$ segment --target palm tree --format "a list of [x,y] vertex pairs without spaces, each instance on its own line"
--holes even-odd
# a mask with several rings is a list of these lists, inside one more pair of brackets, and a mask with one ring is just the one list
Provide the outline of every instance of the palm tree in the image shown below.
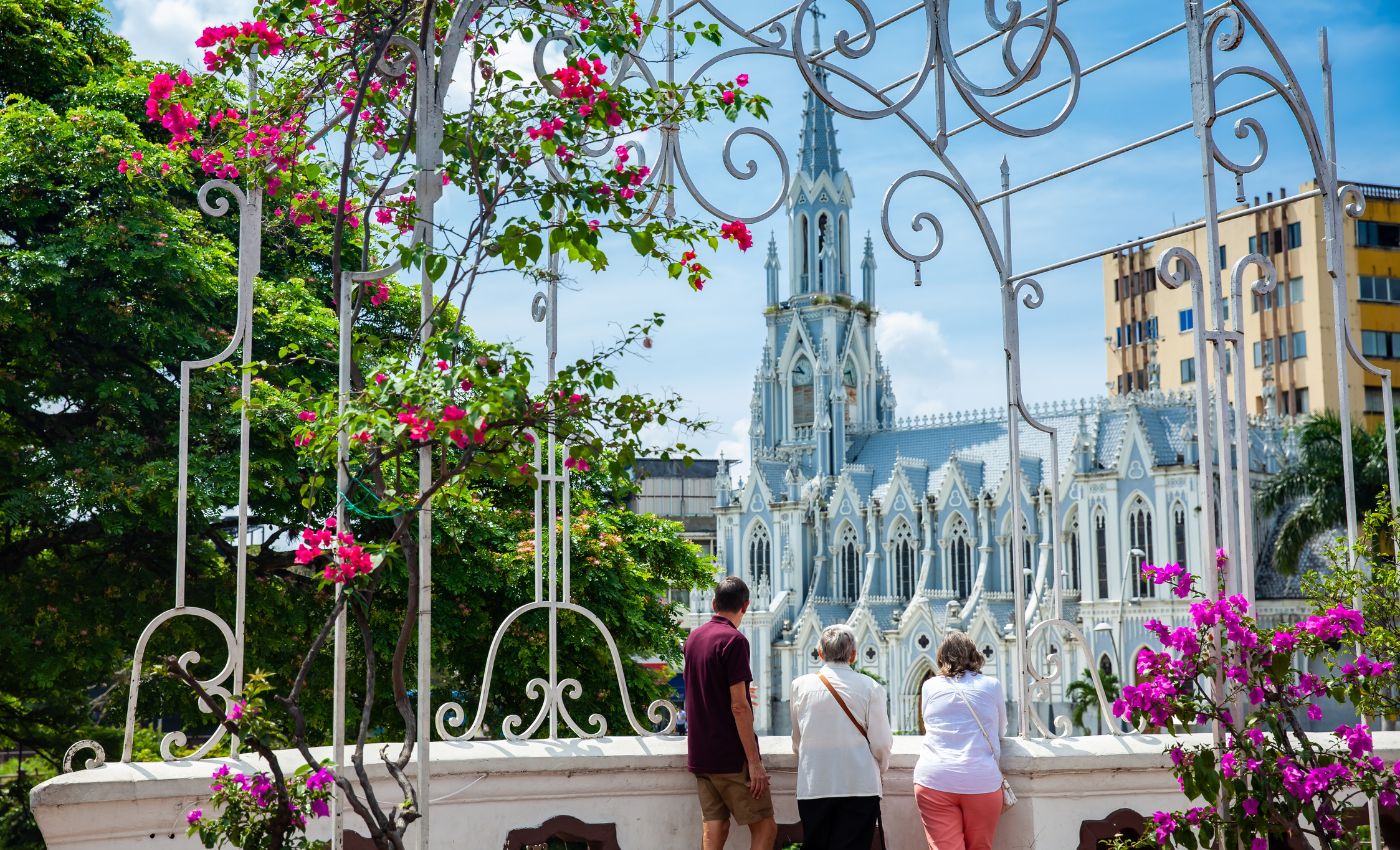
[[[1067,685],[1065,691],[1070,707],[1070,715],[1073,726],[1087,734],[1091,733],[1085,722],[1086,713],[1092,708],[1096,711],[1098,732],[1102,734],[1102,717],[1099,708],[1098,697],[1090,671],[1085,670],[1080,678]],[[1111,670],[1099,669],[1100,680],[1106,698],[1110,704],[1120,696],[1119,680]]]
[[[1307,544],[1316,537],[1346,523],[1340,418],[1332,412],[1324,412],[1306,419],[1298,433],[1298,459],[1263,482],[1258,492],[1257,508],[1265,514],[1283,513],[1284,518],[1274,540],[1273,562],[1282,572],[1295,572]],[[1382,423],[1373,432],[1354,424],[1352,438],[1358,511],[1363,512],[1377,504],[1385,489],[1387,478],[1385,433]]]

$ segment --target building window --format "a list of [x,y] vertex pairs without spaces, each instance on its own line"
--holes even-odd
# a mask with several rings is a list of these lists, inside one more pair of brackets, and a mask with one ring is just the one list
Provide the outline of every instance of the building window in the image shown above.
[[1249,237],[1249,253],[1258,253],[1264,255],[1270,254],[1270,234],[1267,232]]
[[1194,326],[1194,316],[1192,308],[1189,308],[1178,311],[1179,331],[1183,333],[1192,330]]
[[1356,243],[1358,247],[1400,248],[1400,225],[1364,220],[1358,220],[1357,225],[1357,234]]
[[1359,295],[1361,300],[1388,303],[1400,303],[1400,278],[1391,278],[1376,276],[1362,276],[1359,278],[1360,290]]
[[1188,562],[1187,551],[1186,513],[1184,505],[1178,502],[1173,509],[1173,527],[1174,553],[1177,564],[1184,565]]
[[1252,347],[1253,353],[1253,362],[1255,368],[1260,368],[1265,365],[1273,362],[1274,346],[1271,340],[1267,340],[1261,346],[1261,342],[1254,342]]
[[1195,382],[1196,378],[1196,373],[1194,357],[1180,360],[1180,379],[1183,384]]
[[952,541],[949,548],[950,566],[950,576],[955,597],[965,600],[972,592],[973,567],[972,546],[966,525],[959,519],[952,532]]
[[860,589],[860,551],[855,529],[848,523],[842,526],[837,547],[837,598],[842,601],[853,602],[858,597]]
[[1106,536],[1106,525],[1104,513],[1100,510],[1096,514],[1094,520],[1096,571],[1098,590],[1098,598],[1107,599],[1109,595],[1108,556]]
[[1066,547],[1068,573],[1067,578],[1069,590],[1078,591],[1080,587],[1080,556],[1079,523],[1077,513],[1072,520],[1067,534]]
[[1219,247],[1219,255],[1220,267],[1222,270],[1228,267],[1226,245],[1222,244]]
[[1304,330],[1291,334],[1291,340],[1292,356],[1294,360],[1308,356],[1307,355],[1306,338]]
[[1364,392],[1364,412],[1368,414],[1384,414],[1384,402],[1383,391],[1381,387],[1373,387],[1367,386]]
[[793,403],[793,423],[797,426],[805,426],[814,424],[814,401],[813,376],[810,362],[804,357],[800,357],[791,372]]
[[1141,568],[1143,564],[1155,564],[1152,545],[1152,518],[1148,505],[1139,495],[1134,500],[1128,516],[1129,540],[1130,549],[1140,549],[1146,554],[1142,559],[1129,558],[1129,567],[1135,571],[1135,596],[1142,598],[1150,598],[1153,594],[1153,581],[1142,573]]
[[1295,277],[1288,281],[1288,301],[1293,304],[1300,303],[1304,301],[1304,285],[1303,278],[1299,277]]
[[1362,352],[1364,356],[1382,359],[1400,359],[1400,333],[1393,332],[1361,330]]
[[767,527],[761,523],[753,527],[750,536],[748,548],[748,555],[749,575],[755,587],[765,582],[771,581],[771,541]]
[[1293,413],[1296,415],[1308,414],[1309,410],[1308,388],[1299,388],[1294,390],[1294,408]]
[[1272,309],[1277,304],[1281,304],[1282,300],[1281,293],[1276,289],[1262,294],[1258,293],[1253,294],[1252,301],[1252,308],[1251,312],[1258,313],[1261,309],[1266,310]]
[[901,521],[894,534],[893,557],[894,562],[896,595],[903,599],[909,599],[914,595],[916,575],[916,549],[912,530],[906,522]]
[[1298,222],[1288,223],[1286,228],[1287,240],[1286,245],[1288,249],[1293,249],[1301,247],[1302,242],[1301,233],[1301,224]]
[[845,398],[845,422],[849,424],[856,418],[858,409],[857,382],[854,367],[848,362],[843,371],[842,381]]

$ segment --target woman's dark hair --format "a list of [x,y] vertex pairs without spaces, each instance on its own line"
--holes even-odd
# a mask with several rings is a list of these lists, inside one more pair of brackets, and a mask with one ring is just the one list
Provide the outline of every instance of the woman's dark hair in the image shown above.
[[936,658],[939,675],[946,677],[955,677],[967,672],[980,673],[984,659],[974,642],[961,632],[950,632],[938,648]]
[[718,613],[740,613],[749,601],[749,589],[743,580],[736,576],[729,576],[720,581],[715,587],[713,608]]

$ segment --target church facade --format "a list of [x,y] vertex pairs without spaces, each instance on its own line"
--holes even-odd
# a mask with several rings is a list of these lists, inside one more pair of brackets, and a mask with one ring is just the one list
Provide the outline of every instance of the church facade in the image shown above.
[[[1091,662],[1120,674],[1150,636],[1141,625],[1151,618],[1180,623],[1187,605],[1138,578],[1140,563],[1182,562],[1197,572],[1197,462],[1193,398],[1151,391],[1119,397],[1048,405],[1035,415],[1058,430],[1059,489],[1051,500],[1051,441],[1041,433],[1022,427],[1023,488],[1011,493],[1005,410],[959,413],[911,421],[898,419],[892,380],[876,345],[876,263],[868,236],[859,258],[853,257],[852,182],[840,164],[831,111],[808,92],[798,165],[787,194],[789,250],[785,262],[771,239],[766,262],[766,334],[751,400],[751,472],[736,484],[720,462],[715,488],[715,550],[720,572],[745,578],[754,596],[742,628],[752,644],[757,727],[766,735],[788,732],[788,682],[818,666],[815,651],[821,629],[838,622],[851,624],[858,636],[858,666],[880,677],[888,687],[892,727],[899,732],[917,729],[917,693],[944,633],[962,630],[982,648],[988,670],[1010,683],[1020,649],[1014,642],[1011,506],[1019,498],[1025,525],[1024,553],[1027,627],[1056,616],[1052,554],[1061,554],[1059,615],[1080,626],[1089,646],[1065,645],[1069,658],[1049,659],[1050,644],[1026,648],[1038,668],[1059,659],[1069,681]],[[1282,426],[1253,428],[1255,474],[1266,474],[1285,458]],[[1296,610],[1296,584],[1260,575],[1263,613]],[[1052,685],[1048,703],[1036,709],[1048,726],[1064,710],[1060,685]],[[708,598],[694,594],[691,623],[706,619]]]

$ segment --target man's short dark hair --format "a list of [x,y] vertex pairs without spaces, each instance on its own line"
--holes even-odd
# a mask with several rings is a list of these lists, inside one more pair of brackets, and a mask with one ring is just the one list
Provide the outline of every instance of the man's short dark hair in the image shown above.
[[745,582],[737,576],[730,576],[723,579],[716,585],[714,593],[714,610],[719,613],[738,613],[742,611],[749,600],[750,595],[749,590]]

